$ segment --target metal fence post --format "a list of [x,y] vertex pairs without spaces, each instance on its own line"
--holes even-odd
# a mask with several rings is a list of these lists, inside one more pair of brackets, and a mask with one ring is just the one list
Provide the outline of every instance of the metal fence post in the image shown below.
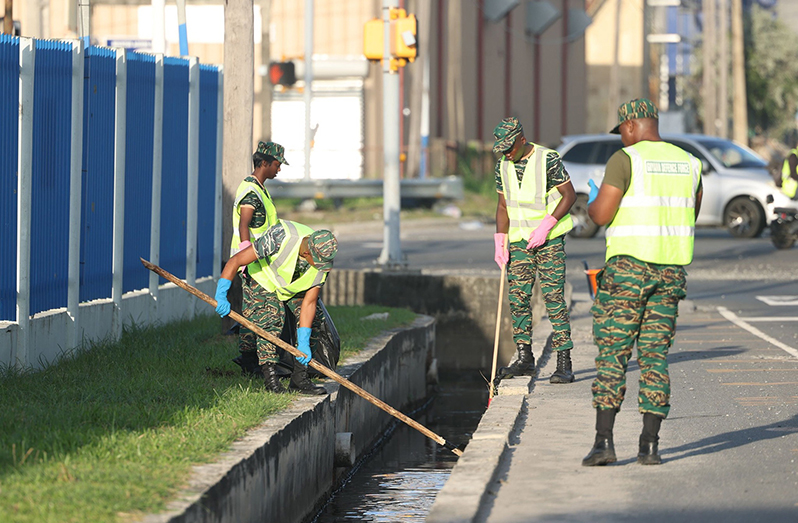
[[35,67],[35,41],[31,38],[20,38],[19,113],[18,148],[18,173],[17,268],[17,322],[19,326],[16,349],[11,356],[11,365],[23,368],[28,365],[30,314],[30,264],[31,230],[32,174],[33,114]]
[[125,181],[126,127],[127,75],[126,50],[121,48],[116,48],[116,81],[115,132],[114,169],[114,222],[113,227],[112,298],[114,305],[114,312],[113,333],[114,339],[119,339],[122,333],[122,326],[121,307],[123,290],[124,246]]
[[213,277],[215,281],[219,279],[221,273],[222,251],[223,246],[222,243],[223,233],[222,229],[223,217],[222,213],[223,209],[222,203],[223,199],[223,164],[222,160],[223,148],[223,125],[224,109],[223,105],[224,101],[223,90],[223,68],[219,65],[218,72],[218,93],[217,116],[216,158],[215,203],[214,210],[215,214],[214,225],[214,248]]
[[80,249],[81,227],[82,161],[83,135],[85,49],[82,40],[72,42],[72,96],[71,135],[70,191],[69,214],[70,227],[69,232],[67,313],[70,320],[67,345],[70,349],[78,346],[80,339],[79,301],[80,297]]
[[[189,60],[188,126],[187,161],[187,201],[186,234],[186,282],[193,287],[196,283],[197,255],[197,231],[199,163],[198,159],[199,151],[200,70],[198,58],[192,56]],[[188,318],[193,318],[196,300],[191,300],[187,310]]]
[[[156,265],[160,265],[160,247],[161,195],[163,119],[164,79],[164,58],[163,54],[157,54],[155,60],[154,119],[153,144],[152,195],[152,208],[150,261]],[[149,322],[157,321],[158,313],[159,276],[153,272],[149,274],[149,292],[153,300]]]

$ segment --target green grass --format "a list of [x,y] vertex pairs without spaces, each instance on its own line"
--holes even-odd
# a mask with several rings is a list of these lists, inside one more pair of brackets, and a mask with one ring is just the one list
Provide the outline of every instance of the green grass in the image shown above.
[[[160,511],[175,493],[186,484],[192,465],[210,462],[239,437],[273,413],[288,406],[296,396],[265,393],[261,382],[242,377],[230,359],[237,355],[236,337],[220,336],[220,319],[212,315],[160,327],[127,329],[119,343],[99,343],[39,372],[1,369],[0,378],[0,521],[29,522],[87,522],[126,521],[144,513]],[[411,322],[415,316],[411,311],[378,307],[329,307],[341,337],[343,357],[357,352],[373,337],[384,330]],[[359,321],[362,316],[390,310],[388,321]]]

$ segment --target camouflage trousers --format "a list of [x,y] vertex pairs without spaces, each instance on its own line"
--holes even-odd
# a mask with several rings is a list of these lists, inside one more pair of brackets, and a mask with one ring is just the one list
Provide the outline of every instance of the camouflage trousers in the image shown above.
[[600,351],[596,359],[597,374],[592,386],[594,409],[620,409],[626,390],[626,373],[633,346],[637,341],[637,358],[640,371],[638,406],[640,413],[651,413],[664,418],[669,412],[670,383],[668,369],[667,355],[674,338],[679,301],[685,297],[686,272],[683,266],[646,263],[629,256],[615,256],[608,261],[604,269],[597,274],[598,290],[592,309],[594,341]]
[[571,338],[570,318],[564,295],[566,260],[564,235],[550,240],[539,247],[531,250],[526,249],[527,241],[514,242],[509,245],[509,262],[507,274],[509,289],[509,299],[513,330],[513,339],[516,344],[523,343],[530,344],[532,339],[532,321],[531,300],[536,274],[540,277],[541,288],[548,315],[553,328],[552,349],[556,351],[574,348]]
[[[285,303],[298,321],[305,292],[299,293],[286,302],[280,301],[275,293],[268,291],[247,275],[241,273],[243,298],[242,315],[257,326],[269,333],[279,338],[285,322]],[[257,351],[259,366],[268,363],[277,363],[279,359],[276,345],[259,336],[242,326],[239,335],[239,348],[240,352]],[[323,311],[317,306],[315,315],[312,325],[312,332],[310,342],[311,352],[314,353],[318,343],[318,335],[323,318]]]

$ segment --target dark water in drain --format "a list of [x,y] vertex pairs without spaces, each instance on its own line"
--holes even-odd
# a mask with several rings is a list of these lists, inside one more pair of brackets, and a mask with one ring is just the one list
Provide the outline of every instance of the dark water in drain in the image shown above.
[[[336,493],[316,517],[313,523],[330,523],[360,521],[367,522],[424,522],[438,492],[447,480],[456,461],[455,455],[400,421],[382,444],[360,467],[341,490]],[[488,387],[480,374],[474,371],[466,371],[459,373],[441,373],[438,391],[426,409],[411,417],[457,446],[468,442],[487,406]]]

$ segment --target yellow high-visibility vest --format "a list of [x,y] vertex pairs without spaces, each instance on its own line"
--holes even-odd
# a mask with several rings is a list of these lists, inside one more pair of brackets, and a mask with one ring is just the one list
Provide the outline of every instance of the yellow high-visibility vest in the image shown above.
[[254,228],[250,226],[251,239],[259,238],[270,227],[277,223],[277,214],[276,209],[268,192],[265,188],[256,183],[244,180],[238,187],[233,205],[233,212],[232,216],[233,226],[233,235],[231,243],[230,257],[238,252],[238,246],[241,242],[239,233],[240,217],[240,210],[239,206],[243,198],[250,192],[254,192],[263,205],[266,212],[266,220],[262,226]]
[[278,223],[283,224],[286,235],[276,254],[268,260],[264,260],[254,269],[251,264],[248,270],[249,274],[260,285],[270,292],[275,292],[281,301],[285,301],[297,294],[324,283],[328,273],[320,271],[312,266],[300,277],[296,281],[292,281],[298,259],[302,239],[314,232],[312,228],[299,223],[280,219]]
[[[546,162],[548,153],[555,152],[535,144],[532,155],[528,158],[522,181],[519,186],[514,164],[511,160],[504,157],[501,162],[500,168],[502,183],[510,224],[508,236],[510,242],[527,241],[535,229],[539,226],[546,215],[553,212],[562,196],[556,187],[547,192]],[[570,213],[563,216],[547,235],[547,240],[564,235],[573,228],[573,223]]]
[[628,255],[649,263],[676,265],[686,265],[692,262],[694,246],[696,193],[700,180],[702,165],[696,158],[678,147],[665,142],[643,141],[622,150],[631,158],[631,182],[620,203],[618,211],[606,228],[606,260],[617,255]]
[[[784,161],[782,171],[782,192],[789,198],[794,198],[798,189],[798,181],[791,177],[789,162],[789,155]],[[791,150],[790,154],[794,154],[798,157],[798,148]]]

